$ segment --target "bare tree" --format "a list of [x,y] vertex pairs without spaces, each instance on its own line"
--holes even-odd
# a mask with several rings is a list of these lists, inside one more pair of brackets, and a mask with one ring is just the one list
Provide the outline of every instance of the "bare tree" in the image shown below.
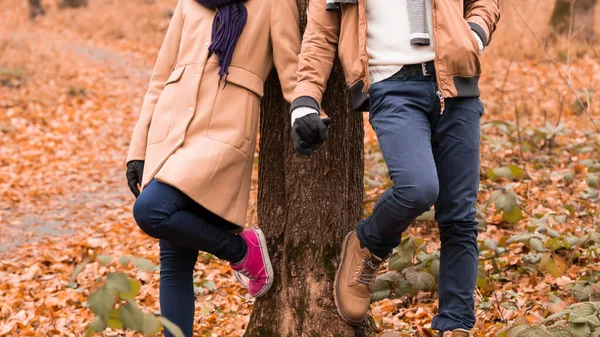
[[88,0],[63,0],[59,5],[60,8],[73,8],[86,7],[88,4]]
[[29,6],[29,15],[30,19],[33,19],[37,17],[45,14],[45,11],[42,6],[40,0],[28,0]]
[[[257,301],[245,336],[254,337],[277,336],[295,337],[334,336],[339,337],[372,336],[368,323],[356,329],[344,323],[337,314],[333,298],[333,283],[343,237],[353,229],[362,215],[363,199],[363,131],[362,114],[351,111],[347,89],[340,65],[336,64],[322,105],[332,120],[329,141],[310,158],[301,157],[295,154],[290,137],[289,105],[283,100],[276,73],[271,74],[267,82],[261,112],[259,172],[259,203],[258,208],[259,222],[267,237],[276,276],[274,288],[266,297]],[[298,0],[302,30],[306,24],[305,12],[308,0]]]
[[[596,36],[594,30],[595,18],[594,9],[597,3],[597,0],[556,0],[552,16],[550,20],[550,25],[555,28],[556,32],[559,34],[568,34],[570,23],[576,37],[588,40],[592,39]],[[573,12],[571,14],[571,7]]]

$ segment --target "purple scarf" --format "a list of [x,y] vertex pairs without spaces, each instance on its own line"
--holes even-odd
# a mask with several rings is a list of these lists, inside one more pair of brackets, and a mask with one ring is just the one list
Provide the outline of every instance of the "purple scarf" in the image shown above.
[[217,57],[220,68],[219,75],[226,78],[229,72],[228,69],[231,62],[234,50],[238,40],[247,21],[247,8],[241,3],[246,0],[195,0],[201,5],[207,8],[218,10],[213,22],[212,35],[212,41],[209,47],[209,52],[214,53]]

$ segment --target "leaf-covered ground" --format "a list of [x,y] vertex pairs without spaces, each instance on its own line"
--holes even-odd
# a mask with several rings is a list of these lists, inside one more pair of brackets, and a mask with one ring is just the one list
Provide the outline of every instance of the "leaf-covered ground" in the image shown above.
[[[167,26],[174,0],[113,2],[92,0],[88,9],[58,10],[53,3],[45,3],[48,15],[29,23],[25,1],[7,0],[0,18],[0,336],[82,336],[93,317],[85,302],[97,283],[112,271],[125,272],[142,283],[138,302],[148,313],[157,312],[158,273],[144,262],[122,265],[117,258],[130,255],[158,263],[157,244],[138,230],[130,216],[132,199],[124,182],[125,153],[158,48]],[[476,299],[478,336],[495,335],[508,326],[514,335],[533,333],[544,335],[547,328],[564,328],[563,335],[592,336],[600,333],[593,318],[600,296],[598,278],[600,245],[598,186],[600,136],[592,121],[600,118],[596,92],[600,86],[598,51],[586,43],[557,40],[546,50],[539,46],[519,16],[524,17],[542,41],[548,8],[534,7],[535,1],[523,1],[518,15],[509,4],[497,36],[483,58],[485,73],[481,84],[486,112],[482,121],[482,162],[479,207],[481,264]],[[382,330],[426,334],[436,307],[435,278],[439,241],[431,213],[427,213],[411,230],[377,283],[377,298],[372,311]],[[253,302],[236,283],[228,265],[203,254],[197,266],[197,300],[196,331],[199,336],[242,336]],[[372,130],[366,125],[365,215],[389,182]],[[256,223],[254,192],[247,223]]]

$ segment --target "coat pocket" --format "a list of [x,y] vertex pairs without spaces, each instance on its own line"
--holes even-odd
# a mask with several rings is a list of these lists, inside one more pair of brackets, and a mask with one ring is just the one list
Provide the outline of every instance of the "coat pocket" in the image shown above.
[[474,47],[475,52],[478,56],[478,59],[480,54],[479,49],[479,45],[474,35],[475,34],[471,27],[466,20],[464,20],[470,32],[470,34],[469,36]]
[[441,65],[437,71],[443,75],[448,76],[457,76],[469,78],[479,75],[481,72],[481,65],[478,46],[471,29],[464,17],[464,1],[436,1],[434,8],[435,15],[437,25],[445,27],[444,29],[438,29],[436,35],[436,44],[443,48],[436,48],[436,65]]
[[247,107],[247,111],[249,112],[246,116],[245,140],[249,141],[253,140],[253,135],[257,133],[258,125],[258,117],[260,109],[260,100],[257,95],[252,94],[248,94]]
[[251,150],[249,144],[253,143],[258,127],[258,118],[260,107],[260,98],[263,92],[263,81],[257,76],[241,68],[235,67],[230,67],[226,86],[220,88],[217,94],[211,115],[207,134],[210,139],[227,144],[240,150],[249,155]]
[[221,142],[232,146],[243,151],[247,142],[250,141],[253,127],[252,123],[253,115],[258,114],[258,110],[252,102],[255,95],[244,88],[231,83],[228,83],[224,89],[220,89],[217,95],[208,128],[208,137],[213,140]]
[[481,63],[479,50],[479,46],[474,36],[471,28],[466,20],[462,19],[462,27],[464,28],[460,34],[466,38],[469,43],[464,46],[466,52],[463,59],[466,63],[462,65],[463,70],[460,71],[460,73],[464,73],[468,75],[477,75],[481,74]]
[[173,71],[165,83],[165,86],[158,100],[152,117],[148,134],[148,144],[155,144],[164,141],[168,136],[171,126],[174,112],[178,110],[186,111],[186,102],[184,92],[182,92],[179,83],[185,71],[186,66],[182,66]]

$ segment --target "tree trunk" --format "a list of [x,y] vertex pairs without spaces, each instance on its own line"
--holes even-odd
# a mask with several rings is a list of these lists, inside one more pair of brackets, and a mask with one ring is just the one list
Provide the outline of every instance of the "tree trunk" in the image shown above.
[[86,7],[88,4],[88,0],[63,0],[59,5],[60,8],[73,8]]
[[[340,65],[336,63],[331,77],[323,104],[324,109],[334,122],[330,127],[330,136],[325,145],[309,158],[295,154],[291,139],[289,107],[283,99],[276,74],[272,73],[267,81],[261,109],[258,212],[259,222],[267,237],[276,278],[273,288],[269,294],[256,302],[245,337],[303,337],[332,336],[339,337],[372,336],[371,328],[366,324],[356,329],[344,323],[338,316],[333,299],[333,283],[343,237],[354,228],[362,216],[363,190],[363,131],[362,114],[351,111],[347,88]],[[306,24],[305,14],[308,1],[299,0],[302,30]]]
[[29,6],[29,15],[30,19],[33,19],[37,17],[45,14],[45,11],[42,6],[40,0],[28,0]]
[[570,22],[572,18],[573,30],[573,34],[578,38],[589,40],[595,37],[594,27],[595,19],[595,13],[594,9],[598,0],[576,0],[573,9],[573,15],[571,15],[571,0],[556,0],[552,16],[549,24],[555,29],[558,34],[568,34]]

